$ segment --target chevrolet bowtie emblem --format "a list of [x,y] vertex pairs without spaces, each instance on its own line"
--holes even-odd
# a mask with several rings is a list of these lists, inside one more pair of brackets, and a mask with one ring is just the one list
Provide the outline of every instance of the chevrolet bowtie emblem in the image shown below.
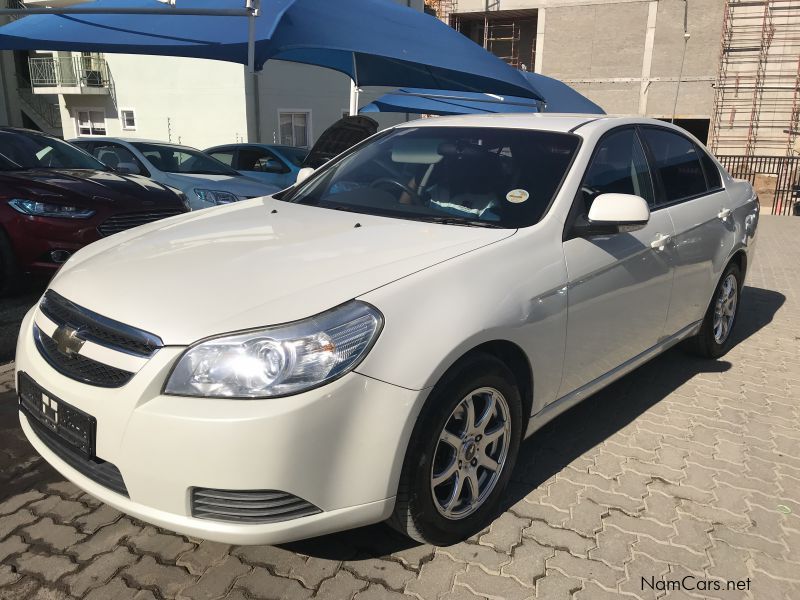
[[62,325],[56,329],[53,335],[53,339],[56,343],[58,351],[69,357],[77,355],[84,343],[84,340],[77,337],[77,331],[73,328],[66,325]]

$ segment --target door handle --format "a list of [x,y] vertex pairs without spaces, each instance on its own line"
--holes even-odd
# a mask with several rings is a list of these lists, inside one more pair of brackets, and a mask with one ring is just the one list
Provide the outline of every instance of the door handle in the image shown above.
[[663,251],[671,239],[671,236],[666,234],[658,234],[656,238],[650,244],[651,248],[661,251]]
[[717,217],[722,220],[725,221],[730,216],[732,212],[731,209],[725,208],[724,208],[718,213]]

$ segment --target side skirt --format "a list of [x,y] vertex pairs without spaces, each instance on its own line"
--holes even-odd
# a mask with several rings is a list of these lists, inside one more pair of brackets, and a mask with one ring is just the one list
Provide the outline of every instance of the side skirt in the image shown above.
[[669,337],[662,340],[652,347],[605,374],[549,404],[531,418],[524,437],[526,438],[555,418],[588,397],[622,377],[681,341],[698,333],[703,321],[697,321]]

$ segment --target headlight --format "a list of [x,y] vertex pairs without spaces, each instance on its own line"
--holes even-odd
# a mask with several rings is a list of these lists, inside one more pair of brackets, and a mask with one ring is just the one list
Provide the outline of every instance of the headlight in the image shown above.
[[165,187],[177,195],[184,206],[187,210],[191,210],[189,203],[188,198],[184,192],[177,188],[165,184]]
[[353,301],[309,319],[284,325],[210,339],[191,347],[180,357],[167,382],[163,393],[175,395],[232,398],[268,398],[298,393],[319,386],[343,375],[354,368],[371,348],[383,325],[383,317],[377,309],[363,302]]
[[217,205],[222,205],[236,202],[241,198],[230,192],[217,190],[201,189],[195,189],[194,192],[198,198],[202,201]]
[[27,199],[13,199],[9,201],[9,205],[19,212],[27,215],[47,217],[82,219],[89,218],[95,214],[94,210],[58,204],[40,202]]

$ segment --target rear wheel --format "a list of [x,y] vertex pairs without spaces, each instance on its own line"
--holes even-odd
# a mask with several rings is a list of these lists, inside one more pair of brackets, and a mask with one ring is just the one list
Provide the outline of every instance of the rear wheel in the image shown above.
[[694,353],[707,358],[716,358],[725,354],[732,345],[732,332],[738,314],[742,280],[741,271],[735,263],[730,263],[726,268],[719,282],[698,334],[693,338],[689,340],[689,347]]
[[515,463],[522,433],[522,403],[514,376],[502,362],[490,355],[477,355],[464,361],[434,390],[416,424],[405,459],[394,514],[390,521],[392,526],[415,540],[440,545],[451,545],[481,529],[494,514]]

